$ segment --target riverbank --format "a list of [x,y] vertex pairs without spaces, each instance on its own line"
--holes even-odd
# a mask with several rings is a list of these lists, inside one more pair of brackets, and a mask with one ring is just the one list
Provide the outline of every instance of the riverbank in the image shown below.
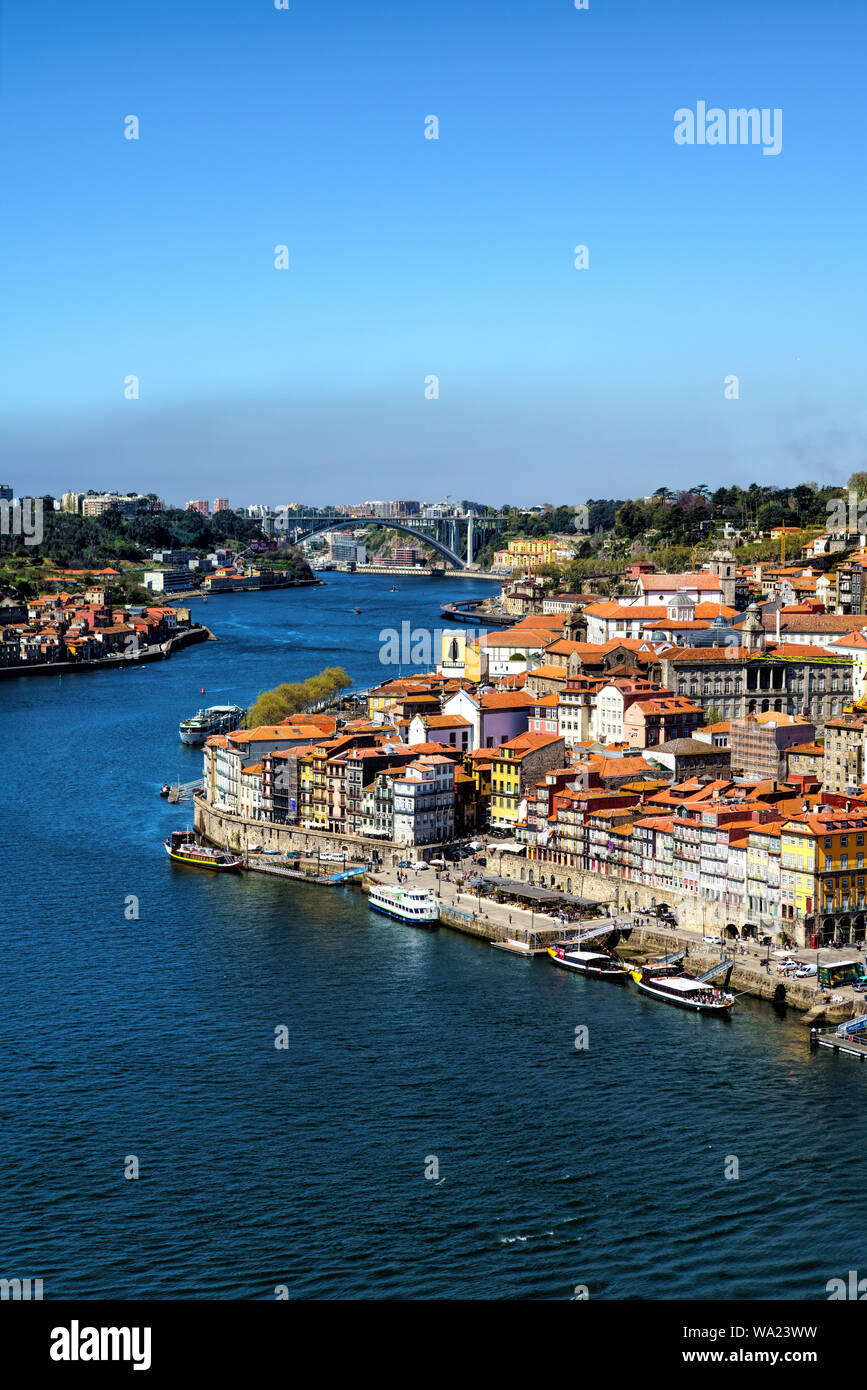
[[200,642],[217,640],[213,633],[203,625],[197,625],[180,632],[158,644],[143,648],[135,653],[114,655],[102,658],[72,662],[58,662],[31,664],[0,668],[0,679],[10,679],[22,676],[58,676],[86,671],[104,671],[121,668],[127,668],[168,659],[175,651]]

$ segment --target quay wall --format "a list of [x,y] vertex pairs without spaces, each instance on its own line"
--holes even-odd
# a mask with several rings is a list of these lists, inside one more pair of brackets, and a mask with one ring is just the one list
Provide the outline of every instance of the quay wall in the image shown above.
[[[749,924],[762,930],[769,916],[704,899],[675,890],[646,885],[626,878],[567,867],[544,861],[528,859],[524,856],[497,850],[495,845],[489,844],[486,854],[488,871],[498,876],[526,883],[531,869],[537,886],[544,875],[545,886],[611,905],[613,911],[632,912],[651,911],[654,905],[666,904],[674,910],[680,927],[722,935],[726,926],[732,924],[740,931]],[[806,945],[804,924],[794,921],[784,923],[774,921],[773,931],[783,926],[791,938]]]
[[358,837],[286,825],[277,825],[261,820],[252,820],[233,813],[212,808],[201,796],[194,796],[194,827],[209,841],[221,847],[228,841],[230,849],[243,853],[249,843],[257,843],[268,849],[298,851],[306,855],[316,855],[317,851],[334,853],[346,851],[348,867],[366,857],[376,855],[383,866],[394,867],[399,860],[429,858],[441,854],[441,845],[407,846],[379,839]]

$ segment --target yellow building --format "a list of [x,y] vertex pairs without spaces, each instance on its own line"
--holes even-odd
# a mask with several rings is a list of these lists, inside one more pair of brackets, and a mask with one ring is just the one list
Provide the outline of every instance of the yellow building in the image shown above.
[[488,750],[492,753],[491,776],[490,823],[494,826],[509,828],[515,826],[521,818],[521,802],[548,770],[562,765],[565,754],[565,741],[557,736],[525,732],[495,749]]
[[516,539],[509,541],[507,547],[494,553],[496,566],[530,571],[561,560],[568,557],[570,553],[558,539],[553,537],[532,539]]
[[826,939],[835,937],[846,942],[863,938],[867,921],[867,870],[865,864],[867,825],[867,809],[862,806],[850,811],[832,808],[785,822],[782,827],[782,900],[785,916],[813,920],[814,934]]

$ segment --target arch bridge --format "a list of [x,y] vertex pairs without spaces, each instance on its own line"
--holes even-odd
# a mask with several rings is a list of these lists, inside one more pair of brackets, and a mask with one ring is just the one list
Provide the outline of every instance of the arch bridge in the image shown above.
[[503,518],[493,515],[473,514],[461,517],[399,517],[388,515],[369,517],[349,517],[343,514],[298,514],[278,518],[278,528],[287,531],[294,543],[300,544],[323,532],[342,530],[354,530],[376,526],[398,531],[430,546],[455,568],[464,569],[472,565],[475,554],[503,525]]

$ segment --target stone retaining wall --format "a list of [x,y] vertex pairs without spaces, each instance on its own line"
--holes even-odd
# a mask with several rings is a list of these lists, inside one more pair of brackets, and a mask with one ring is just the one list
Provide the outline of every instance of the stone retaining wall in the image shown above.
[[[394,867],[399,860],[407,859],[416,860],[440,856],[441,845],[414,846],[396,845],[389,841],[350,836],[249,819],[234,813],[215,810],[198,795],[194,799],[194,827],[205,839],[222,848],[228,843],[230,849],[243,853],[249,844],[261,844],[264,849],[274,849],[280,852],[290,850],[316,856],[317,851],[339,853],[346,849],[346,868],[368,857],[378,856],[383,867]],[[337,873],[342,866],[333,860],[329,868]]]

